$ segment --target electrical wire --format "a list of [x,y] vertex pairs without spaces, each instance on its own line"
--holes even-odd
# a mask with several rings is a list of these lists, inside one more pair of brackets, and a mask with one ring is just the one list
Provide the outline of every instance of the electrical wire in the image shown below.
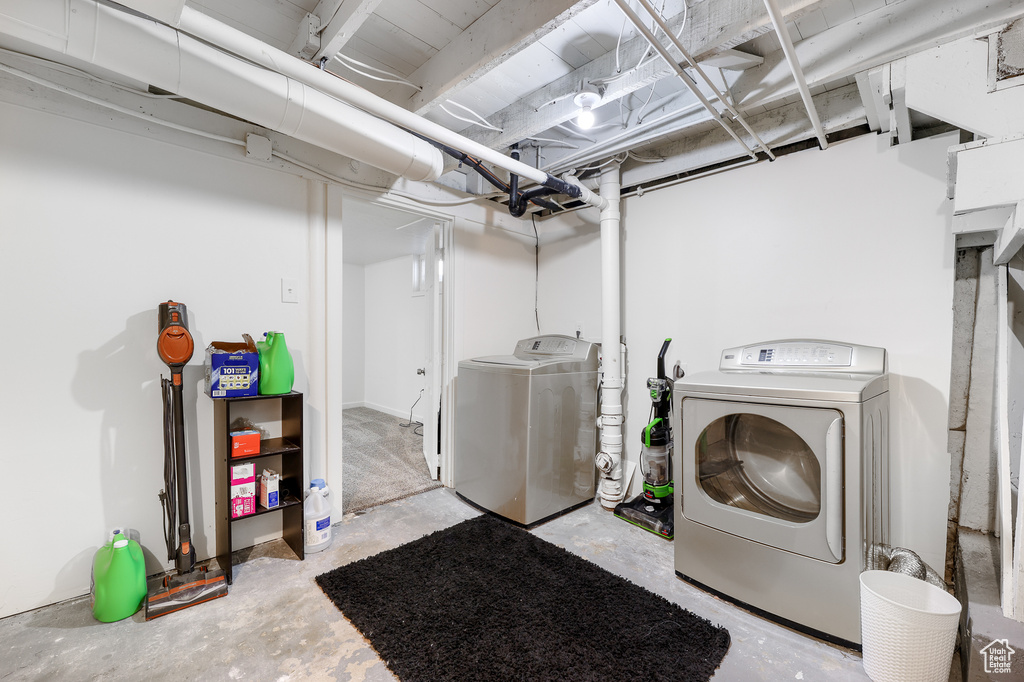
[[400,422],[398,426],[405,428],[412,426],[414,426],[412,431],[413,433],[422,437],[424,432],[420,431],[417,431],[417,428],[423,428],[423,422],[413,420],[412,415],[415,406],[421,399],[425,389],[420,388],[418,397],[411,407],[410,412],[409,422],[404,424]]
[[437,105],[446,113],[456,119],[470,124],[501,133],[503,130],[485,121],[482,123],[475,120],[463,117],[454,113],[446,108],[444,104]]
[[626,152],[627,156],[631,159],[641,163],[660,163],[664,161],[664,157],[645,157],[641,156],[630,150]]
[[[601,79],[590,80],[590,82],[596,85],[605,85],[617,81],[630,75],[636,71],[644,64],[647,59],[655,53],[654,49],[650,47],[645,51],[640,60],[635,66],[622,73],[619,63],[618,44],[616,50],[616,75],[611,76]],[[688,3],[684,0],[683,5],[683,20],[678,30],[675,35],[677,39],[680,37],[687,23],[688,17]],[[651,31],[656,34],[659,29],[655,21]],[[664,10],[665,3],[662,3],[662,14]]]
[[[378,81],[395,83],[405,85],[413,88],[420,92],[423,88],[391,72],[376,68],[340,54],[333,56],[339,63],[352,71],[368,78]],[[381,73],[385,74],[390,77],[375,76],[357,68],[353,64]],[[338,75],[331,72],[327,71],[333,75]]]
[[617,40],[615,53],[616,63],[616,74],[621,73],[620,54],[620,49],[622,38],[628,18],[624,17]]
[[499,132],[503,132],[502,129],[497,127],[490,123],[482,116],[474,110],[469,107],[450,99],[446,99],[447,102],[464,110],[473,116],[483,124]]
[[579,173],[581,173],[592,170],[596,170],[614,163],[623,163],[628,157],[628,153],[622,154],[621,158],[617,155],[610,158],[604,162],[599,164],[584,167],[579,169]]
[[538,336],[540,334],[539,315],[539,234],[536,222],[536,214],[531,212],[531,220],[535,236],[535,318]]
[[540,142],[544,142],[553,144],[557,144],[573,149],[579,149],[579,146],[567,142],[562,140],[532,136],[531,137],[527,137],[524,139]]
[[637,120],[637,125],[641,125],[643,121],[643,113],[653,97],[655,90],[655,84],[652,84],[650,93],[645,101],[638,111]]

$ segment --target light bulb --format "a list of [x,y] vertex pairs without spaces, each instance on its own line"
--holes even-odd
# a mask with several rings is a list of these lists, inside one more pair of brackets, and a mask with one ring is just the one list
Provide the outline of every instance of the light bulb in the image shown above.
[[577,118],[577,123],[578,127],[585,130],[591,128],[595,122],[595,116],[590,106],[583,106]]

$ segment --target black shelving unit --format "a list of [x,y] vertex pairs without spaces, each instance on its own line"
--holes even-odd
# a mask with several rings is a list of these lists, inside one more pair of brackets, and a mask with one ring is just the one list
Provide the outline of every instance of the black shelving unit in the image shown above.
[[[280,513],[282,521],[282,536],[299,560],[304,560],[303,529],[303,507],[301,497],[304,481],[303,458],[303,394],[296,392],[286,394],[214,399],[216,474],[216,546],[218,565],[225,571],[228,582],[232,583],[232,526],[268,514]],[[261,470],[259,461],[279,457],[281,504],[273,509],[264,509],[257,504],[255,513],[231,519],[230,498],[230,467],[234,464],[252,461],[256,463],[257,479]],[[256,401],[280,401],[281,436],[260,441],[260,454],[231,458],[230,424],[237,415],[232,413],[232,407]]]

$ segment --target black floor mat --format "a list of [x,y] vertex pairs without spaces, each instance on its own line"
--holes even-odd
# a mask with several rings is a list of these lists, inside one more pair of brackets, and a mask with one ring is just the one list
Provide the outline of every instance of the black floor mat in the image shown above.
[[392,672],[405,682],[417,680],[601,680],[709,680],[730,646],[729,632],[628,581],[508,523],[484,515],[318,576],[316,582],[373,646]]

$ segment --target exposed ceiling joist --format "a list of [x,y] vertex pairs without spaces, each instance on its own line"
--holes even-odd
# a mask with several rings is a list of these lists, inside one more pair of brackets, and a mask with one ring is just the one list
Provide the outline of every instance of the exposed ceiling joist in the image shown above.
[[[628,186],[657,181],[664,177],[687,172],[744,157],[741,149],[722,129],[709,129],[706,133],[687,136],[657,149],[657,153],[664,156],[664,161],[657,164],[642,164],[623,170],[622,184]],[[801,102],[795,102],[749,118],[749,123],[757,129],[766,131],[766,141],[774,148],[813,137],[814,133],[807,119],[806,112]],[[866,120],[859,99],[859,92],[854,84],[813,97],[826,132],[831,133],[863,124]]]
[[[490,117],[491,122],[503,129],[502,133],[486,131],[466,134],[493,148],[502,148],[542,132],[575,116],[578,109],[569,95],[577,91],[582,82],[603,82],[615,73],[615,51],[606,54],[541,88]],[[771,30],[772,24],[762,0],[721,0],[696,4],[690,11],[680,39],[697,61],[718,51],[732,48]],[[641,67],[607,84],[602,101],[613,101],[675,73],[659,59],[650,57]],[[623,44],[620,51],[620,64],[637,64],[650,47],[645,38],[637,37]],[[787,17],[793,19],[822,4],[819,0],[790,0],[781,5]],[[683,22],[683,15],[679,14],[667,22],[673,32],[678,32]]]
[[412,74],[409,79],[424,89],[400,104],[422,115],[456,94],[462,89],[549,33],[599,0],[501,0],[492,8]]
[[[344,46],[375,10],[382,0],[321,0],[312,13],[320,18],[322,29],[320,35],[320,46],[313,59],[318,60],[325,56],[330,59],[339,53]],[[299,33],[303,33],[303,28],[299,26]]]
[[[927,14],[905,2],[885,6],[852,22],[844,23],[801,41],[794,46],[809,86],[813,89],[870,69],[868,82],[877,80],[879,117],[882,131],[890,131],[892,97],[889,64],[920,49],[970,35],[982,19],[953,11],[961,0],[931,0]],[[784,56],[780,50],[766,56],[763,65],[743,72],[731,88],[731,93],[741,111],[750,112],[759,106],[774,108],[787,99],[797,96],[797,90]],[[545,170],[553,172],[570,164],[576,166],[614,155],[635,145],[637,140],[623,135],[621,141],[613,145],[600,145],[595,152],[560,152],[551,148]],[[1003,0],[990,6],[986,16],[989,25],[998,25],[1024,13],[1024,0]],[[694,133],[710,120],[710,116],[702,113],[677,119],[666,125],[673,128],[665,134],[675,137]],[[695,101],[691,96],[679,101],[679,109],[684,109]],[[752,122],[752,127],[759,132],[763,129]],[[908,123],[903,121],[904,130],[908,131]],[[766,131],[769,140],[773,133]]]

